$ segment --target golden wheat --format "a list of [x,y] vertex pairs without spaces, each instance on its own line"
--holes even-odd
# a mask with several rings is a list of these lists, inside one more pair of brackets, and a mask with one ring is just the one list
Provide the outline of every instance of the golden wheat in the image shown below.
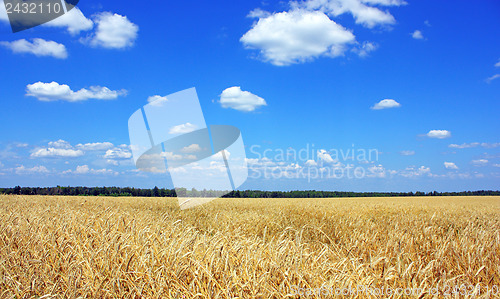
[[[441,298],[449,291],[449,298],[479,297],[486,298],[497,296],[500,282],[500,197],[337,198],[323,199],[219,199],[200,207],[180,212],[176,199],[164,198],[48,197],[36,196],[0,196],[0,298],[7,298],[137,298],[322,298],[326,297],[363,298],[367,297],[414,298]],[[454,286],[462,286],[465,296],[455,292]],[[398,290],[388,295],[377,290]],[[410,294],[401,291],[409,289],[417,291]],[[365,287],[364,291],[352,291],[361,286]]]

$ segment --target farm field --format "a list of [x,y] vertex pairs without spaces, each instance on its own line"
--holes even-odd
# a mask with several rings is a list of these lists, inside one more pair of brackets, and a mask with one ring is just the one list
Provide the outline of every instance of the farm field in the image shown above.
[[488,298],[500,296],[500,197],[429,197],[383,198],[274,199],[217,199],[206,205],[183,211],[179,210],[176,198],[54,197],[32,196],[0,196],[0,298],[268,298],[444,298]]

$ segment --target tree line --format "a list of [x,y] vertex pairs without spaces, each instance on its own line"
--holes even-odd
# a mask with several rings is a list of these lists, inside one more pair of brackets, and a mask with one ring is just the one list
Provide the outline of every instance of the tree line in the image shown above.
[[228,193],[224,191],[210,190],[198,190],[194,189],[188,190],[184,188],[172,189],[167,189],[155,187],[152,189],[146,189],[127,187],[66,187],[62,186],[52,187],[25,187],[17,186],[13,188],[0,188],[0,194],[14,195],[48,195],[71,196],[122,196],[145,197],[176,197],[177,195],[183,197],[215,197],[236,198],[318,198],[353,197],[391,197],[414,196],[500,196],[500,191],[485,190],[473,191],[451,192],[439,192],[435,191],[429,192],[359,192],[337,191],[295,190],[297,191],[267,191],[255,190],[233,191]]

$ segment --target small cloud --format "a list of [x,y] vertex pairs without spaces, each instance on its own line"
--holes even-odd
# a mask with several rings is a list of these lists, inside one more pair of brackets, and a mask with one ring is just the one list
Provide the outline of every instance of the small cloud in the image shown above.
[[500,58],[499,60],[494,66],[496,67],[500,67]]
[[52,141],[48,143],[48,146],[53,148],[57,148],[68,149],[72,148],[71,144],[64,140],[60,139],[56,141]]
[[426,135],[427,137],[432,138],[441,139],[450,138],[451,136],[451,132],[447,130],[430,130]]
[[311,167],[318,166],[318,163],[316,161],[312,160],[307,160],[305,163],[305,165]]
[[197,128],[197,126],[188,122],[188,123],[183,124],[175,126],[174,126],[169,130],[169,134],[183,134],[191,132],[196,130]]
[[478,159],[476,160],[472,160],[471,163],[476,166],[484,166],[490,162],[486,159]]
[[89,172],[90,170],[88,165],[83,165],[81,166],[77,166],[76,169],[74,173],[79,174],[85,174]]
[[149,102],[151,106],[160,107],[166,102],[168,101],[167,97],[165,96],[153,95],[155,96],[151,96],[147,98],[148,104]]
[[92,143],[80,144],[76,145],[76,148],[86,151],[102,151],[107,150],[113,147],[114,146],[112,143],[108,142],[95,142],[97,143]]
[[451,144],[447,147],[452,148],[461,149],[468,148],[472,148],[476,147],[480,145],[481,144],[477,142],[473,142],[473,143],[453,144]]
[[431,27],[432,26],[428,20],[425,20],[424,23],[427,27]]
[[385,99],[375,104],[375,105],[370,108],[373,110],[377,110],[393,108],[397,108],[401,107],[401,104],[396,101],[392,99]]
[[115,149],[111,149],[107,150],[104,156],[105,159],[129,159],[132,157],[132,153],[125,149],[119,148],[113,148]]
[[500,74],[496,74],[490,77],[485,80],[487,83],[490,83],[494,80],[498,78],[500,78]]
[[406,151],[402,151],[401,150],[400,155],[405,156],[410,156],[415,155],[415,151],[409,150],[404,150]]
[[262,98],[250,92],[246,91],[242,91],[239,86],[236,86],[225,89],[220,96],[220,100],[219,102],[223,108],[231,108],[240,111],[247,112],[251,112],[255,110],[259,107],[267,105],[266,101]]
[[246,16],[249,18],[266,18],[270,16],[272,14],[259,8],[257,8],[253,10],[249,12],[250,13]]
[[137,25],[129,21],[127,17],[117,14],[113,14],[109,12],[103,12],[96,15],[94,20],[97,25],[96,32],[86,38],[81,39],[82,43],[88,44],[93,47],[98,47],[110,49],[121,49],[133,46],[137,37],[139,28]]
[[360,46],[356,47],[353,48],[352,51],[357,54],[361,57],[365,57],[369,55],[369,53],[375,51],[378,47],[379,46],[375,43],[364,41]]
[[25,39],[16,40],[11,42],[1,41],[0,44],[1,45],[9,49],[14,53],[19,54],[25,53],[32,54],[39,57],[52,57],[60,59],[65,59],[68,55],[65,45],[52,41],[48,41],[40,38],[34,38],[31,42]]
[[15,168],[15,173],[19,175],[28,174],[45,174],[49,173],[49,170],[44,166],[35,166],[32,168],[27,168],[23,165],[19,166],[20,167]]
[[97,86],[92,86],[88,89],[83,88],[75,92],[67,85],[54,82],[49,83],[37,82],[36,83],[27,85],[26,90],[26,95],[34,97],[41,101],[55,101],[59,100],[71,102],[85,101],[90,99],[105,100],[111,100],[127,94],[127,91],[122,89],[117,91],[105,87]]
[[446,169],[451,169],[455,170],[459,169],[456,165],[455,163],[451,162],[444,162],[444,165]]
[[192,145],[182,148],[180,151],[184,153],[194,153],[199,152],[203,149],[197,144],[190,144]]
[[424,37],[421,31],[420,30],[416,30],[411,34],[412,36],[412,38],[417,39],[424,39]]
[[80,150],[69,149],[59,148],[54,148],[48,147],[50,148],[42,148],[34,150],[31,154],[30,157],[35,158],[61,158],[59,157],[71,158],[80,157],[84,155],[84,152]]

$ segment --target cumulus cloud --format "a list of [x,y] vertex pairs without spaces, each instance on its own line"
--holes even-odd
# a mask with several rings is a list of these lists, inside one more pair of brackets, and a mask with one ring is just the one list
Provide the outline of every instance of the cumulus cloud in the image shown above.
[[188,122],[188,123],[183,124],[175,126],[174,126],[169,130],[169,134],[182,134],[191,132],[196,130],[197,128],[197,126]]
[[496,67],[500,67],[500,58],[499,60],[494,66]]
[[39,57],[46,56],[62,59],[67,58],[68,54],[65,46],[56,42],[52,41],[48,41],[40,38],[34,38],[31,42],[25,39],[22,39],[10,42],[5,41],[1,41],[0,44],[1,45],[9,49],[14,53],[25,53],[32,54]]
[[424,39],[423,33],[419,30],[416,30],[411,34],[413,39]]
[[79,150],[60,148],[48,147],[50,148],[42,148],[36,149],[31,153],[30,157],[35,158],[57,158],[62,157],[71,158],[80,157],[84,155],[83,151]]
[[430,130],[426,135],[427,137],[432,138],[441,139],[450,138],[451,136],[451,132],[447,130]]
[[19,175],[28,174],[45,174],[49,173],[49,170],[44,166],[35,166],[31,168],[27,168],[23,165],[20,166],[15,168],[15,173]]
[[88,44],[93,47],[100,47],[110,49],[120,49],[133,46],[137,37],[139,28],[137,25],[129,21],[127,17],[117,14],[113,14],[109,12],[102,12],[104,13],[97,14],[94,19],[97,27],[94,33],[86,38],[81,39],[82,42]]
[[88,89],[83,88],[75,92],[67,85],[54,82],[49,83],[37,82],[36,83],[27,85],[26,95],[35,97],[41,101],[55,101],[59,100],[73,102],[83,101],[91,99],[106,100],[111,100],[127,94],[127,90],[111,90],[106,87],[96,86],[92,86]]
[[242,91],[239,86],[236,86],[225,89],[220,96],[220,100],[219,102],[223,108],[231,108],[240,111],[247,112],[251,112],[258,108],[258,107],[267,105],[266,101],[262,98],[250,92],[246,91]]
[[197,144],[192,144],[188,146],[181,149],[180,151],[184,153],[195,153],[200,151],[203,149]]
[[42,26],[53,27],[60,27],[64,28],[72,35],[76,35],[83,31],[87,31],[92,29],[94,25],[93,21],[85,17],[82,12],[77,8],[79,7],[75,7],[65,14],[49,22],[43,24]]
[[456,164],[452,162],[444,162],[444,165],[446,169],[451,169],[455,170],[459,169],[457,165],[456,167]]
[[304,8],[310,10],[319,10],[333,17],[337,17],[343,14],[351,14],[354,18],[356,23],[368,28],[372,28],[376,26],[386,26],[395,24],[395,19],[387,10],[383,10],[378,7],[383,6],[399,6],[406,5],[406,1],[390,0],[310,0],[302,2],[294,3],[292,6]]
[[402,151],[401,150],[400,155],[405,156],[410,156],[415,155],[415,151],[409,150],[404,150],[406,151]]
[[102,151],[107,150],[113,147],[114,146],[112,143],[108,142],[95,142],[97,143],[92,143],[80,144],[76,145],[76,148],[86,151]]
[[153,106],[156,106],[161,107],[164,103],[168,101],[167,97],[165,96],[153,95],[155,96],[152,96],[148,97],[147,101]]
[[111,149],[107,150],[104,156],[105,159],[129,159],[132,157],[132,153],[129,151],[125,149],[121,148],[113,148],[115,149]]
[[72,148],[71,144],[64,140],[60,139],[56,141],[52,141],[48,143],[48,146],[53,148],[64,149],[68,149]]
[[396,101],[392,99],[385,99],[375,104],[375,105],[370,108],[373,110],[377,110],[393,108],[397,108],[401,107],[401,104]]
[[425,166],[421,166],[418,168],[415,167],[415,166],[412,166],[408,167],[399,173],[399,175],[409,178],[418,177],[426,175],[430,176],[432,175],[431,172],[430,168]]
[[321,160],[326,163],[330,163],[329,164],[337,162],[337,161],[332,158],[331,156],[326,150],[322,149],[317,151],[317,156],[319,160]]
[[242,36],[240,40],[246,48],[259,50],[262,59],[275,65],[280,66],[284,66],[292,64],[305,62],[321,56],[335,57],[343,55],[347,48],[347,45],[355,42],[355,36],[348,30],[333,21],[321,11],[309,11],[301,9],[296,9],[288,12],[273,13],[268,16],[261,16],[249,31]]

